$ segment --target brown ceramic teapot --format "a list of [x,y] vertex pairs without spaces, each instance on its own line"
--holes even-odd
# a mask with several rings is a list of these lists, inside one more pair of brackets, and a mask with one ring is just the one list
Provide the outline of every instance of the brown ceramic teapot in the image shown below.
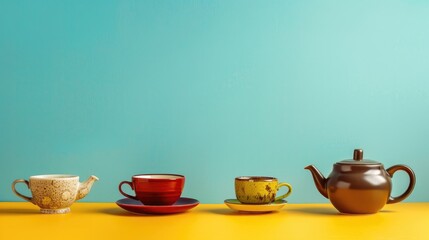
[[[413,190],[415,183],[415,175],[410,167],[403,165],[396,165],[385,170],[383,164],[375,161],[363,159],[363,150],[359,149],[355,149],[353,159],[341,161],[334,164],[332,173],[326,179],[312,164],[304,168],[310,170],[318,190],[323,196],[329,199],[336,209],[343,213],[363,214],[374,213],[378,212],[387,202],[387,204],[400,202],[410,195]],[[390,196],[392,187],[391,178],[396,171],[401,170],[406,172],[410,179],[408,187],[404,193],[397,197]]]

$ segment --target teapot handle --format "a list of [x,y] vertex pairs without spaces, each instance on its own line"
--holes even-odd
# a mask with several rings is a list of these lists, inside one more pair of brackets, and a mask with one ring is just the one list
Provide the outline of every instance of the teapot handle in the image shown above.
[[415,181],[416,181],[415,175],[412,169],[405,165],[394,165],[386,170],[390,177],[393,177],[394,173],[399,170],[405,171],[408,175],[410,179],[410,181],[408,187],[404,193],[397,197],[394,197],[390,196],[387,202],[387,204],[390,204],[399,202],[403,200],[409,196],[413,190],[415,185]]
[[30,197],[28,197],[20,193],[16,190],[15,185],[18,183],[23,183],[27,185],[27,188],[30,188],[29,183],[30,182],[24,179],[17,179],[19,180],[15,180],[12,184],[12,189],[15,194],[19,197],[29,202],[32,202],[32,198]]

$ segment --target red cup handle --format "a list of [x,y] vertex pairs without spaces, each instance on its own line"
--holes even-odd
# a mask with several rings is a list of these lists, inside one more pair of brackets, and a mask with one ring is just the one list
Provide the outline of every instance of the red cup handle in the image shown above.
[[413,190],[415,185],[416,180],[415,175],[412,169],[405,165],[396,165],[391,167],[386,170],[391,177],[393,177],[394,173],[399,170],[405,171],[408,175],[410,180],[408,187],[404,193],[397,197],[394,197],[390,196],[387,202],[387,204],[390,204],[399,202],[403,200],[409,196]]
[[119,189],[120,193],[126,197],[137,200],[139,199],[135,196],[132,196],[124,192],[123,193],[122,186],[124,184],[126,184],[130,186],[133,191],[134,189],[132,182],[126,181],[122,181],[119,185]]

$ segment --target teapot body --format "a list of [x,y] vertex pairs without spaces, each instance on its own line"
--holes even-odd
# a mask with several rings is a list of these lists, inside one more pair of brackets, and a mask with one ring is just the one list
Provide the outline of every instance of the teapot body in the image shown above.
[[[79,176],[62,174],[50,174],[46,175],[31,176],[29,180],[21,179],[17,179],[12,184],[12,191],[19,197],[40,207],[42,213],[57,214],[70,212],[70,206],[76,201],[86,196],[89,192],[94,182],[99,179],[95,176],[91,176],[89,179],[82,183],[79,182]],[[18,192],[15,185],[19,183],[23,183],[28,187],[32,194],[31,198]]]
[[[317,189],[323,196],[329,199],[336,209],[343,213],[362,214],[376,213],[386,204],[390,204],[400,202],[409,196],[414,189],[416,178],[413,170],[409,167],[401,164],[392,166],[385,170],[383,164],[372,160],[363,160],[363,149],[354,149],[353,160],[346,160],[335,163],[331,173],[326,179],[323,175],[315,166],[311,165],[304,167],[311,172]],[[391,180],[396,171],[403,171],[409,176],[409,183],[407,189],[400,195],[395,197],[391,196],[392,183]]]
[[333,170],[327,179],[326,186],[327,194],[329,199],[336,209],[343,213],[353,213],[358,214],[377,213],[388,202],[392,187],[391,178],[382,165],[367,166],[357,165],[334,164]]

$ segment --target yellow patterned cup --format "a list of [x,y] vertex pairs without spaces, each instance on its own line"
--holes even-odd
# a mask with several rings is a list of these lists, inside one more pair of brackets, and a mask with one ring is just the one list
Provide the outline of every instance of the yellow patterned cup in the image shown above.
[[[287,183],[279,183],[277,178],[272,177],[252,176],[243,176],[235,178],[235,189],[236,197],[241,203],[246,204],[266,204],[271,203],[277,200],[284,199],[292,193],[292,186]],[[276,198],[277,191],[283,186],[288,188],[288,192]]]

